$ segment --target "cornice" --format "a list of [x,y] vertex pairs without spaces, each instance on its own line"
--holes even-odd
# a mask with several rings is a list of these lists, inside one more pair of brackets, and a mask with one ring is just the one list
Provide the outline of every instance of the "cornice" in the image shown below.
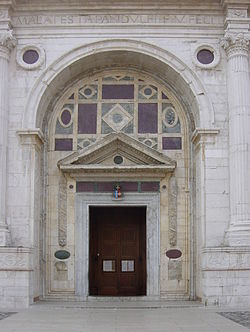
[[250,0],[221,0],[221,4],[224,8],[225,7],[229,5],[239,6],[244,5],[250,5]]
[[95,10],[95,11],[111,9],[112,10],[135,9],[152,10],[173,9],[184,10],[188,9],[205,10],[217,9],[221,8],[220,0],[208,0],[205,2],[198,0],[179,0],[178,3],[173,0],[157,0],[153,1],[147,0],[140,0],[136,1],[130,0],[125,1],[115,0],[97,0],[89,1],[85,0],[81,1],[77,0],[64,0],[63,2],[58,0],[46,0],[42,1],[36,0],[15,0],[15,9],[20,11],[45,10],[59,10],[61,11],[66,10],[83,9]]

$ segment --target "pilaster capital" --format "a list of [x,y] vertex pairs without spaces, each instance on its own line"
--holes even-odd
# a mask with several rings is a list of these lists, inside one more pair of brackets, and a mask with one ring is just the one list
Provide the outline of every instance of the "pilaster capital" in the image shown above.
[[195,147],[195,149],[197,149],[201,147],[201,145],[212,144],[214,144],[216,135],[218,135],[220,131],[220,129],[218,128],[205,129],[201,128],[196,128],[193,133],[191,140]]
[[226,32],[224,37],[223,37],[221,41],[221,45],[225,50],[228,57],[229,57],[236,55],[243,55],[248,56],[249,48],[249,37],[248,37],[243,33],[239,33],[237,34]]
[[5,30],[0,32],[0,47],[2,47],[6,48],[10,51],[16,46],[17,42],[17,41],[13,34],[13,30],[8,29],[10,30]]
[[20,138],[22,146],[23,145],[27,145],[34,146],[40,149],[43,145],[45,141],[44,138],[44,136],[42,132],[39,128],[34,128],[36,129],[18,130],[17,129],[17,134]]

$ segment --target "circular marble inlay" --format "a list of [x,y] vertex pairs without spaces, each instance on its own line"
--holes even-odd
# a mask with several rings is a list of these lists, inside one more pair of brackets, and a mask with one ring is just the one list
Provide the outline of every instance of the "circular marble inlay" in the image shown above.
[[68,259],[70,256],[70,252],[69,252],[65,250],[59,250],[55,252],[54,256],[58,259],[65,260],[63,259]]
[[178,120],[178,115],[177,117],[175,110],[171,107],[169,107],[164,110],[164,118],[163,120],[166,126],[169,127],[173,127],[177,124]]
[[144,90],[144,94],[147,95],[152,95],[152,89],[148,88],[147,88],[145,89]]
[[172,110],[174,109],[168,108],[165,114],[165,120],[169,125],[173,125],[175,121],[175,112]]
[[117,164],[122,164],[123,162],[123,157],[118,155],[114,157],[114,163]]
[[200,63],[207,65],[207,64],[211,64],[214,60],[214,53],[211,51],[207,49],[204,49],[200,50],[197,54],[197,58]]
[[90,141],[88,140],[83,141],[83,145],[82,143],[83,147],[86,147],[90,145]]
[[90,95],[92,94],[92,90],[90,88],[86,88],[84,91],[85,95],[89,96]]
[[23,54],[23,61],[27,64],[32,64],[36,63],[39,59],[39,54],[36,50],[30,49],[28,50],[26,50]]
[[120,114],[116,113],[115,115],[114,113],[112,118],[114,123],[121,123],[123,119],[123,118],[122,114]]

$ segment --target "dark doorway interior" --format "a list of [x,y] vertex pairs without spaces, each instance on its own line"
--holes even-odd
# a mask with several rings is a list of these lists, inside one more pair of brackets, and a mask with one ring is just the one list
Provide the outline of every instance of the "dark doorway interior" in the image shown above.
[[146,295],[146,207],[90,207],[90,246],[89,269],[89,289],[90,295],[113,296],[133,296]]

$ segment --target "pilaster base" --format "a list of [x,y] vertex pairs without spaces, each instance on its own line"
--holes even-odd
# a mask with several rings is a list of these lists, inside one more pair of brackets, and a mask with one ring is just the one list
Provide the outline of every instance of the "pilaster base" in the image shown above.
[[0,247],[6,247],[10,245],[10,233],[7,227],[8,226],[1,226],[0,224]]
[[225,238],[225,244],[229,246],[249,246],[250,244],[250,220],[249,222],[235,225],[231,225],[229,229],[226,231]]

